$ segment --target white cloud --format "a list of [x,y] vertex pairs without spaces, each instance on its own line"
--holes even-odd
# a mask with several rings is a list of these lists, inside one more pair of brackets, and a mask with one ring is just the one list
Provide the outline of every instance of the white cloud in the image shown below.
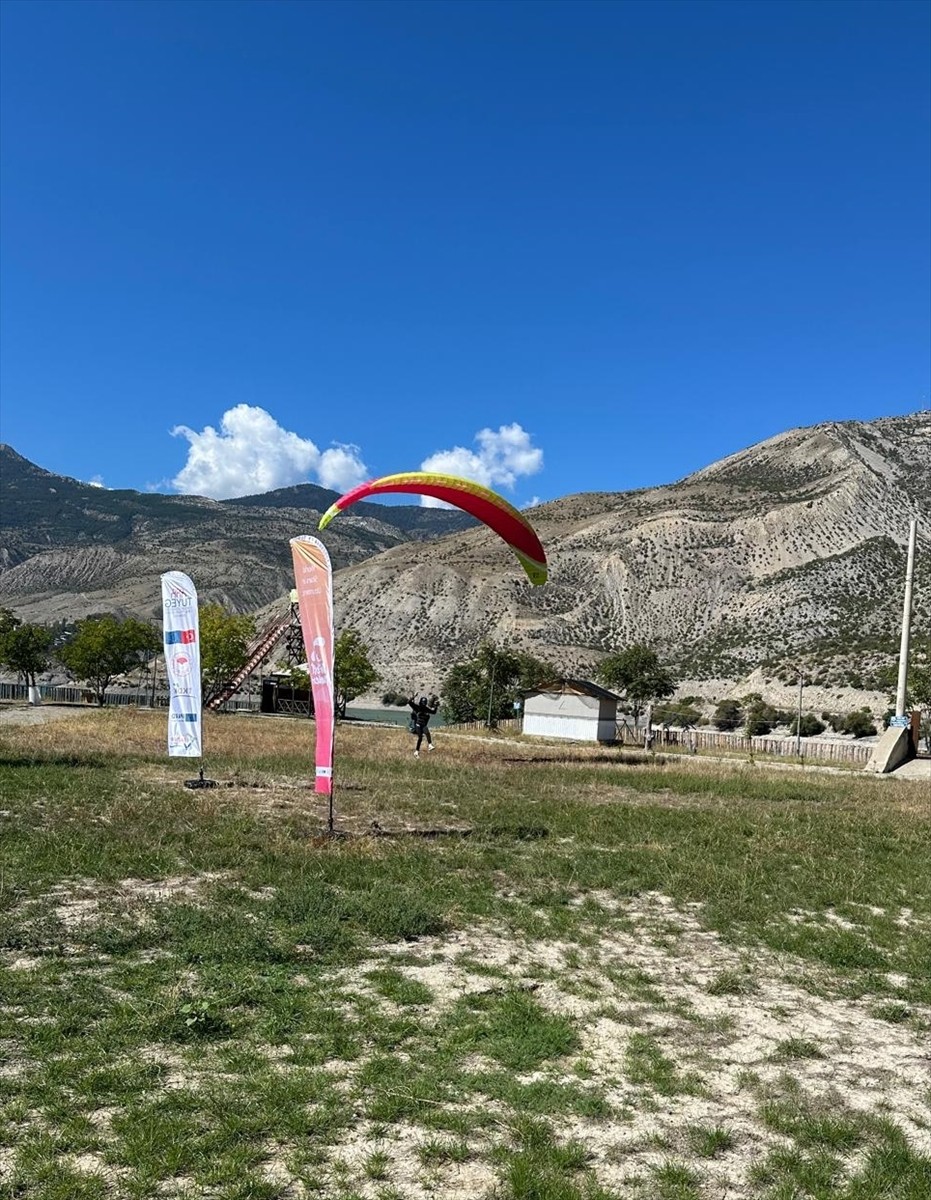
[[359,447],[354,445],[344,445],[340,444],[323,452],[317,471],[319,481],[322,486],[340,491],[345,491],[355,486],[366,478],[367,470],[359,455]]
[[[519,477],[535,474],[543,467],[543,450],[531,444],[531,436],[517,423],[500,426],[497,431],[486,428],[479,431],[474,440],[479,444],[477,452],[460,446],[434,453],[421,464],[421,469],[462,476],[488,486],[512,488]],[[441,502],[425,496],[421,501],[424,506],[439,507]]]
[[172,481],[172,486],[180,492],[222,499],[261,493],[303,482],[315,475],[323,486],[344,490],[364,480],[367,472],[355,446],[338,446],[321,452],[313,442],[281,427],[271,415],[260,407],[240,404],[224,412],[219,431],[208,425],[200,433],[181,424],[171,430],[172,435],[184,437],[189,443],[187,463]]
[[98,488],[105,489],[105,485],[102,478],[99,474],[94,476],[89,480],[87,481],[89,485]]

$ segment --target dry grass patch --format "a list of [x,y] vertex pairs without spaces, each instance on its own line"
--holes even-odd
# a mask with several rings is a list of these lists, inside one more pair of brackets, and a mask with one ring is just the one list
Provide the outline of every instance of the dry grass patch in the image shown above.
[[[403,730],[339,728],[336,814],[345,839],[324,838],[325,808],[308,788],[312,743],[310,723],[208,716],[206,772],[229,786],[202,792],[183,789],[192,763],[165,760],[161,715],[110,711],[1,732],[4,837],[0,843],[0,1038],[11,1070],[0,1071],[0,1169],[9,1190],[41,1200],[185,1195],[230,1200],[299,1196],[580,1200],[727,1195],[817,1196],[819,1200],[913,1200],[930,1169],[926,1044],[931,1022],[931,889],[926,814],[893,802],[907,790],[885,782],[696,763],[631,763],[598,748],[571,752],[438,734],[438,752],[418,762]],[[472,836],[382,837],[383,831],[469,828]]]

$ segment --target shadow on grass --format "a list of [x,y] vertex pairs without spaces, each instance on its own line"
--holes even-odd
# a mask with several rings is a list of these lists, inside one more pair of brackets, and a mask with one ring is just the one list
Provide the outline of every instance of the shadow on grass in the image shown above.
[[484,837],[491,839],[499,839],[518,840],[522,841],[543,839],[549,836],[549,829],[542,825],[528,825],[519,824],[515,825],[496,825],[488,827],[483,833]]
[[17,769],[23,768],[66,767],[104,769],[113,765],[113,761],[98,754],[51,753],[40,753],[27,756],[23,755],[15,756],[8,754],[0,754],[0,769],[8,768]]
[[642,754],[634,755],[624,752],[606,752],[593,755],[574,755],[570,754],[542,756],[533,755],[504,757],[500,760],[507,765],[595,765],[599,764],[620,765],[639,767],[653,767],[666,765],[668,760],[661,756],[646,757]]

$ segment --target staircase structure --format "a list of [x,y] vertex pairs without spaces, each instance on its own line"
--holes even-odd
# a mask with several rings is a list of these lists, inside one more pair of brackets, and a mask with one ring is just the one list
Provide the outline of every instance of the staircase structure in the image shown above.
[[261,662],[268,657],[281,639],[287,636],[289,655],[291,657],[295,640],[294,633],[296,629],[298,645],[300,641],[300,632],[298,608],[297,603],[291,603],[285,615],[279,614],[273,617],[258,634],[248,648],[246,661],[242,667],[238,670],[206,700],[206,707],[213,710],[218,709],[237,692],[243,683]]

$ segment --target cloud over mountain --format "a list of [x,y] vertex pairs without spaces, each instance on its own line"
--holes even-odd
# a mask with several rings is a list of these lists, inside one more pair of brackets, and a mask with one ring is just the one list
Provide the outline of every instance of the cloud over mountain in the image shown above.
[[199,432],[182,424],[171,430],[172,435],[186,438],[189,444],[187,463],[171,482],[176,491],[221,499],[257,494],[307,481],[312,477],[325,487],[343,491],[362,481],[367,473],[356,446],[339,444],[321,452],[314,442],[284,428],[262,407],[238,404],[222,415],[219,431],[209,425]]
[[[479,431],[474,440],[478,445],[478,451],[459,446],[436,452],[421,463],[421,470],[453,474],[474,480],[487,486],[512,488],[519,477],[535,474],[543,467],[543,450],[532,445],[531,435],[517,422],[501,426],[496,430],[485,428]],[[423,497],[422,502],[425,506],[434,507],[442,503],[429,497]]]

